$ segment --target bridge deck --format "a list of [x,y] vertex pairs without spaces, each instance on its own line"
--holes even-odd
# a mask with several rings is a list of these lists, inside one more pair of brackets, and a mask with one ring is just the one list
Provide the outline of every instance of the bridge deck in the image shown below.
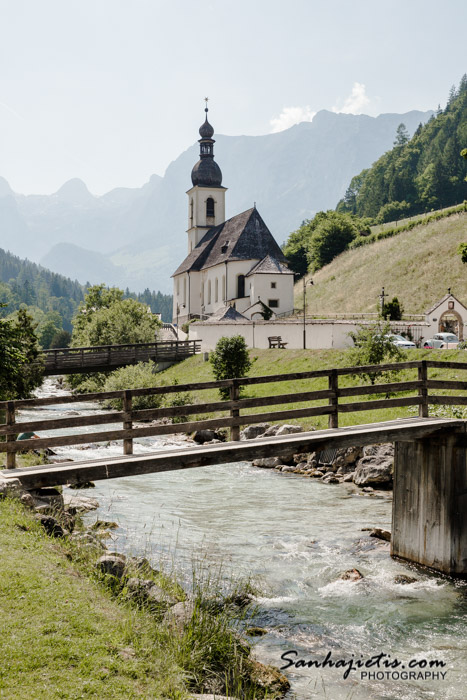
[[138,455],[128,455],[111,458],[54,464],[36,467],[9,469],[0,473],[3,478],[18,478],[26,489],[70,483],[75,483],[212,465],[232,462],[247,461],[262,457],[273,456],[283,457],[294,453],[318,451],[386,442],[409,441],[441,435],[447,430],[451,432],[464,431],[465,421],[453,419],[427,418],[411,418],[378,423],[322,430],[275,437],[166,450]]

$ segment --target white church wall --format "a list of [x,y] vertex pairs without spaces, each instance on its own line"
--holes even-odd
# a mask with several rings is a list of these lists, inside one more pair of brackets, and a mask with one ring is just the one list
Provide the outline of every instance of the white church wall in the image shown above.
[[424,337],[429,338],[441,331],[440,330],[440,319],[444,313],[451,314],[455,313],[459,315],[461,319],[462,331],[462,338],[465,339],[467,335],[467,308],[453,297],[451,296],[446,299],[437,307],[431,313],[426,315],[426,321],[429,325],[428,335]]
[[[218,340],[224,336],[242,335],[245,339],[248,347],[253,348],[265,349],[269,348],[268,336],[280,336],[287,345],[287,349],[303,349],[303,323],[299,321],[257,321],[243,323],[193,323],[190,328],[190,339],[201,340],[201,351],[209,351],[214,349]],[[351,346],[352,342],[348,335],[351,331],[355,331],[362,325],[362,321],[343,321],[311,320],[306,323],[306,348],[311,349],[343,349]],[[426,336],[427,328],[425,323],[420,323],[423,328],[422,335]]]
[[[260,298],[262,302],[270,307],[276,313],[285,313],[293,310],[293,284],[294,278],[293,274],[270,274],[261,273],[255,274],[248,278],[251,282],[251,292],[250,296],[253,304]],[[277,306],[270,304],[270,301],[277,301]]]

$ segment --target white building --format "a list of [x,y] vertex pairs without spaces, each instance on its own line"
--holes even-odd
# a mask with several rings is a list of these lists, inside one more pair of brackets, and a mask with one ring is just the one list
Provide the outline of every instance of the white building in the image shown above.
[[214,130],[208,121],[206,108],[206,119],[200,130],[200,158],[193,168],[191,176],[193,186],[188,191],[188,255],[174,273],[173,318],[179,324],[192,318],[203,318],[219,314],[227,307],[233,307],[247,318],[273,315],[291,312],[293,308],[293,272],[287,267],[286,258],[255,207],[239,214],[225,221],[225,200],[226,188],[222,186],[222,174],[213,154]]

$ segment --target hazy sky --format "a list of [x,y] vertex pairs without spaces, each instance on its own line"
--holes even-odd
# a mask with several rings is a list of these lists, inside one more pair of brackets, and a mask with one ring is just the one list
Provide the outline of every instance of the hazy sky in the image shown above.
[[51,193],[72,177],[80,177],[96,195],[118,186],[141,186],[153,172],[162,175],[168,164],[195,141],[203,115],[203,96],[210,96],[210,119],[217,132],[228,134],[266,134],[310,118],[320,109],[372,114],[432,109],[445,104],[449,89],[467,71],[466,0],[230,0],[0,0],[0,171],[17,193]]

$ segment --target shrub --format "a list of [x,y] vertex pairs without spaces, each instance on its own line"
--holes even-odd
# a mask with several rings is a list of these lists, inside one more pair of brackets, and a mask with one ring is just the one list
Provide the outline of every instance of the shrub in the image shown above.
[[[217,380],[221,380],[246,376],[251,367],[252,363],[250,359],[244,337],[240,335],[236,335],[231,337],[221,337],[217,343],[215,349],[210,355],[209,360],[212,366],[214,375]],[[218,390],[223,400],[229,398],[229,390],[225,387]]]
[[403,311],[404,311],[403,306],[396,296],[390,301],[384,304],[381,313],[381,318],[394,321],[398,321],[402,319]]
[[[360,326],[358,332],[351,332],[348,334],[352,339],[354,343],[354,347],[348,350],[348,356],[350,364],[355,366],[376,365],[386,362],[395,362],[405,360],[405,354],[399,347],[394,344],[388,336],[392,333],[389,322],[381,323],[382,322],[365,326]],[[371,384],[375,383],[376,379],[383,378],[390,381],[397,376],[397,371],[384,372],[375,370],[361,375],[369,380]]]
[[[102,390],[106,392],[128,389],[147,388],[153,387],[161,385],[155,372],[156,365],[152,362],[147,362],[123,367],[113,372],[107,377]],[[163,398],[162,394],[133,397],[132,409],[140,409],[157,408],[161,406]],[[113,408],[117,410],[122,410],[122,399],[111,399],[105,402],[106,406]]]

